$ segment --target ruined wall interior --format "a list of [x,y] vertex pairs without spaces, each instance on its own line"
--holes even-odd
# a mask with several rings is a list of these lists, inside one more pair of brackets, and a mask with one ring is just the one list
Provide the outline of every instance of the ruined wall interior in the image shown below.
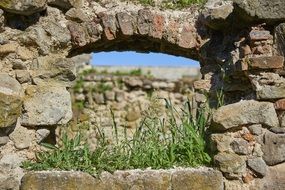
[[[40,150],[38,143],[49,137],[56,127],[65,124],[72,118],[71,99],[68,89],[76,77],[72,56],[94,51],[129,50],[144,52],[161,52],[199,60],[201,64],[202,79],[193,83],[197,94],[207,94],[210,98],[210,105],[214,110],[212,123],[210,128],[212,132],[211,139],[212,150],[214,154],[215,167],[224,175],[208,173],[203,175],[217,181],[217,185],[206,183],[208,189],[285,189],[285,182],[285,98],[284,60],[285,0],[238,0],[228,1],[210,0],[201,11],[196,7],[185,10],[165,10],[133,4],[129,2],[74,0],[41,0],[33,1],[5,0],[0,2],[0,97],[0,189],[18,189],[25,171],[19,167],[23,160],[35,158],[35,152]],[[29,173],[24,177],[21,189],[37,189],[46,182],[40,179],[47,178],[54,180],[53,175]],[[179,189],[186,188],[175,183],[178,174],[170,172],[172,177],[165,179],[172,182],[170,186]],[[223,105],[219,104],[217,92],[222,93]],[[85,176],[89,184],[96,183]],[[190,177],[181,171],[184,179]],[[59,187],[65,182],[58,180]],[[73,177],[78,174],[68,174]],[[162,189],[168,185],[158,187]],[[136,183],[131,180],[127,183]],[[116,175],[111,179],[116,180]],[[77,180],[82,185],[83,181]],[[64,180],[65,174],[61,174]]]

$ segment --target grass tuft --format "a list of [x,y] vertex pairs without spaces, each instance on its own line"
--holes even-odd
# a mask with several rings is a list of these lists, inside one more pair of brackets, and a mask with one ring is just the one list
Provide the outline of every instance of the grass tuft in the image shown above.
[[199,110],[196,119],[191,114],[191,108],[189,103],[185,104],[185,109],[178,111],[170,102],[166,100],[167,116],[162,118],[153,114],[145,114],[143,120],[131,139],[127,137],[126,132],[124,140],[118,141],[117,126],[115,122],[113,126],[116,140],[114,144],[110,144],[106,137],[102,129],[97,128],[98,138],[97,148],[92,152],[89,148],[86,142],[82,142],[81,135],[77,135],[75,138],[69,139],[66,134],[62,136],[62,146],[55,146],[47,144],[42,145],[50,150],[44,152],[38,153],[36,162],[27,161],[23,163],[23,167],[30,170],[49,170],[53,169],[60,170],[78,170],[87,172],[94,175],[99,174],[103,171],[108,171],[112,172],[116,170],[134,169],[138,168],[143,169],[147,168],[160,169],[172,168],[176,166],[187,167],[195,167],[210,164],[211,159],[205,150],[206,146],[205,139],[206,133],[207,119],[203,110]]

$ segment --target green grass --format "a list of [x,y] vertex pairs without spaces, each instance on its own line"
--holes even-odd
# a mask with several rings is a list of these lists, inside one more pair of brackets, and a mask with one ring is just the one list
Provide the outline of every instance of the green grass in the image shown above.
[[131,139],[127,138],[125,131],[125,139],[119,142],[117,126],[115,122],[113,126],[115,135],[115,143],[110,144],[101,128],[97,128],[98,137],[98,142],[97,147],[93,153],[89,148],[87,144],[81,139],[82,135],[78,135],[74,138],[69,139],[67,135],[63,135],[61,146],[55,146],[47,144],[42,144],[50,150],[36,154],[37,158],[36,162],[27,161],[23,163],[23,167],[30,170],[75,170],[84,171],[94,175],[99,174],[103,171],[110,171],[141,168],[165,169],[177,166],[188,167],[195,167],[203,165],[208,165],[212,160],[205,150],[206,146],[205,140],[207,121],[203,110],[199,111],[197,118],[193,118],[190,112],[190,103],[186,104],[185,108],[180,113],[172,106],[171,102],[167,102],[168,117],[160,118],[154,114],[145,114],[144,118]]

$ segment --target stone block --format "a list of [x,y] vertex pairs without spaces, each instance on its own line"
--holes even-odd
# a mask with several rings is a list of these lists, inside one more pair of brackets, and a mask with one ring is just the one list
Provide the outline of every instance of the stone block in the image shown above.
[[282,56],[270,56],[266,57],[261,57],[249,58],[248,61],[248,65],[249,69],[279,69],[284,67],[284,57]]
[[219,167],[220,171],[222,171],[226,178],[231,179],[237,179],[242,177],[246,170],[246,164],[245,159],[238,155],[233,153],[227,153],[223,152],[225,153],[218,153],[218,154],[214,156],[214,160],[218,167]]
[[0,87],[0,128],[3,127],[8,127],[16,123],[17,120],[20,115],[22,110],[23,98],[24,96],[23,91],[21,86],[17,80],[9,76],[8,74],[0,73],[0,82],[1,80]]
[[251,124],[259,123],[269,127],[278,127],[279,123],[277,115],[274,108],[273,103],[267,102],[260,102],[253,100],[245,100],[237,103],[231,104],[218,108],[213,114],[213,126],[212,124],[213,129],[221,130],[225,130],[244,125]]
[[258,158],[254,158],[247,160],[247,164],[250,169],[252,170],[258,175],[262,177],[266,176],[267,170],[268,169],[266,164],[262,158],[260,157],[256,157]]
[[271,165],[269,166],[275,165],[281,163],[285,161],[285,134],[276,134],[268,131],[268,132],[265,133],[264,138],[264,143],[262,146],[262,150],[264,153],[263,158],[267,165]]
[[92,190],[96,189],[96,187],[98,183],[92,176],[86,173],[80,172],[76,172],[72,171],[68,172],[60,171],[45,171],[41,172],[32,172],[28,173],[23,177],[22,182],[20,189],[23,190],[38,190],[43,188],[47,189],[60,190]]
[[204,169],[188,169],[190,170],[184,169],[186,170],[176,171],[172,174],[171,180],[172,188],[170,189],[177,190],[196,190],[200,189],[200,190],[204,189],[211,190],[223,190],[223,185],[222,174],[218,171],[210,169],[208,170]]
[[46,7],[47,0],[32,0],[28,1],[10,0],[2,0],[4,1],[0,1],[0,8],[1,8],[6,11],[9,12],[21,15],[27,15],[25,16],[31,15],[38,12],[43,11]]
[[39,125],[49,126],[62,124],[66,124],[72,117],[71,102],[71,98],[69,93],[65,87],[49,85],[42,85],[34,87],[31,87],[26,90],[27,95],[24,102],[24,113],[21,119],[21,124],[25,126],[41,126]]

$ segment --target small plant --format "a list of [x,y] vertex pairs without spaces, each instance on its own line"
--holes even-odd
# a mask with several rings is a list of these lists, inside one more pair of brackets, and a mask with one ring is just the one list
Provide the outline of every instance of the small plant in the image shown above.
[[69,139],[67,135],[68,134],[64,134],[62,138],[62,145],[58,147],[50,144],[41,143],[46,148],[50,150],[43,152],[37,154],[37,163],[33,163],[29,161],[23,162],[22,166],[27,169],[38,170],[49,170],[53,169],[68,170],[74,170],[85,171],[90,173],[94,173],[95,169],[92,165],[92,161],[91,159],[93,154],[88,147],[86,143],[82,144],[81,138],[82,136],[78,134],[75,138]]
[[92,92],[100,93],[104,93],[104,92],[112,90],[112,86],[108,85],[109,84],[100,83],[96,85],[92,88]]
[[150,167],[154,169],[167,168],[171,168],[177,166],[190,167],[194,167],[202,165],[208,165],[211,160],[210,156],[205,152],[206,144],[204,140],[206,133],[206,129],[208,118],[206,118],[203,110],[200,110],[195,118],[191,115],[189,102],[185,105],[185,109],[179,111],[172,105],[170,101],[166,101],[167,117],[162,118],[153,112],[151,107],[148,113],[144,114],[144,118],[131,139],[127,138],[126,132],[123,140],[119,140],[117,125],[113,117],[113,126],[115,137],[115,143],[110,144],[105,135],[103,129],[97,128],[98,140],[95,151],[91,152],[86,143],[81,143],[81,136],[79,135],[72,139],[67,138],[67,134],[62,137],[62,146],[55,146],[47,144],[42,144],[50,150],[37,154],[37,162],[24,162],[23,167],[27,169],[36,170],[48,170],[52,169],[63,170],[76,170],[85,171],[95,175],[104,171],[108,171],[112,172],[116,170],[133,169],[139,168],[144,169]]

